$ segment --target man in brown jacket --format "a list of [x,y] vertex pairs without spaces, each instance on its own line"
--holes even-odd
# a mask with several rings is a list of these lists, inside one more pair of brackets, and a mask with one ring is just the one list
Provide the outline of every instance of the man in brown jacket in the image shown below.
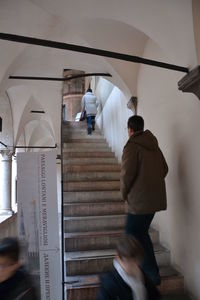
[[128,129],[129,139],[124,148],[122,157],[121,178],[121,191],[123,200],[127,201],[128,207],[128,211],[126,225],[126,233],[131,234],[141,242],[145,252],[145,256],[142,267],[144,272],[149,276],[156,285],[159,285],[161,281],[158,266],[155,257],[152,243],[148,231],[156,211],[166,210],[166,200],[165,177],[168,172],[168,167],[164,157],[158,145],[156,137],[148,130],[144,130],[144,119],[140,116],[131,116],[128,121]]

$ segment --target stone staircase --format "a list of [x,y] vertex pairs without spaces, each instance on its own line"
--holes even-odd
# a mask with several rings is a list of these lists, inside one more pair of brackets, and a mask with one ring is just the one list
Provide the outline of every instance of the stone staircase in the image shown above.
[[[120,174],[120,165],[108,146],[99,129],[96,129],[91,136],[87,135],[85,122],[64,122],[62,131],[63,153],[63,179],[64,201],[64,222],[65,254],[65,276],[67,300],[95,300],[99,281],[98,274],[106,271],[111,268],[114,255],[114,249],[116,241],[124,233],[125,217],[125,206],[121,199],[119,178]],[[159,265],[162,278],[162,283],[160,287],[161,292],[165,294],[183,291],[184,281],[182,276],[170,266],[170,252],[159,244],[159,233],[151,228],[151,237],[153,241],[157,261]]]

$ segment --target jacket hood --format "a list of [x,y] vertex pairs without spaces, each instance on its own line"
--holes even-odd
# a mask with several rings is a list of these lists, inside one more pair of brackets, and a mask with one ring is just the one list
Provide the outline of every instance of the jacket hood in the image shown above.
[[130,142],[134,143],[140,146],[149,150],[154,150],[158,148],[158,142],[155,136],[148,130],[143,131],[137,132],[130,137]]

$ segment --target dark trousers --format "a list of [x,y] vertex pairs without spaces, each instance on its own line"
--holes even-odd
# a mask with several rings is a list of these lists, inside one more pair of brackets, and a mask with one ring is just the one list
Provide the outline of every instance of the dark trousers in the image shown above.
[[144,256],[144,260],[141,266],[143,270],[147,275],[156,285],[160,284],[160,277],[159,270],[154,253],[153,245],[151,239],[149,235],[149,228],[152,221],[154,217],[154,214],[150,214],[138,215],[128,213],[127,215],[126,228],[126,234],[128,234],[132,235],[139,241],[142,246],[144,250],[145,255]]
[[88,133],[92,131],[92,128],[94,131],[95,125],[95,116],[87,116],[87,125]]

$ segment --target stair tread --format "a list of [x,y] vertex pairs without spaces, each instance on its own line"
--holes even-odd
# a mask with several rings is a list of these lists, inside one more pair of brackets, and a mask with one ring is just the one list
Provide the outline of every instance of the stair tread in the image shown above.
[[[72,288],[78,286],[97,285],[98,287],[99,283],[99,274],[92,274],[88,275],[82,275],[66,276],[66,283]],[[181,274],[171,266],[163,266],[159,268],[159,269],[162,280],[168,279],[170,277],[179,278],[183,278],[182,274]]]
[[80,238],[84,237],[101,236],[113,235],[117,234],[115,235],[123,234],[124,232],[124,230],[112,230],[108,231],[95,231],[79,232],[69,233],[65,233],[64,236],[66,238]]
[[110,219],[116,217],[125,217],[125,214],[116,215],[114,214],[112,215],[105,215],[101,216],[103,215],[97,216],[82,216],[68,217],[64,217],[64,219],[65,221],[70,220],[81,220],[85,219],[84,220],[88,219],[89,220],[95,219],[99,218],[98,219],[102,218],[103,219],[105,218]]
[[[63,150],[64,152],[67,147],[70,148],[78,148],[79,150],[80,146],[80,143],[76,141],[71,142],[68,140],[63,142],[63,146],[64,146]],[[91,143],[88,144],[87,140],[86,142],[82,141],[81,146],[84,147],[84,151],[86,148],[87,150],[91,147],[95,149],[95,144],[91,145]],[[110,149],[111,152],[111,148],[108,145],[105,139],[103,144],[103,142],[101,143],[97,142],[99,149],[102,148]]]
[[[64,148],[63,149],[63,153],[64,155],[70,153],[86,153],[84,152],[91,153],[102,153],[106,152],[104,153],[110,152],[112,153],[110,148],[108,146],[102,147],[97,148],[99,149],[91,148],[85,148],[81,147],[80,149],[80,145],[79,143],[77,146],[66,148],[68,147]],[[82,147],[84,145],[82,144],[81,144]]]
[[108,174],[104,172],[86,172],[88,173],[82,172],[81,173],[75,172],[71,172],[67,175],[63,176],[63,181],[64,183],[73,182],[78,182],[99,181],[97,182],[106,181],[118,181],[120,180],[120,176],[119,172],[110,172],[110,174]]
[[77,172],[81,173],[86,171],[91,172],[101,172],[106,170],[107,169],[114,171],[120,171],[120,167],[119,165],[115,163],[111,164],[106,164],[108,165],[97,163],[99,164],[94,163],[89,165],[90,164],[81,164],[81,165],[77,163],[72,163],[74,164],[67,164],[63,167],[68,170],[66,171],[69,172]]
[[95,205],[93,206],[98,205],[113,205],[122,204],[125,202],[122,200],[120,200],[116,202],[117,201],[106,201],[102,199],[102,201],[97,202],[99,203],[87,202],[81,203],[77,202],[73,203],[65,203],[62,205],[66,206],[70,206],[68,207],[75,206],[83,206],[90,205],[88,206]]
[[105,180],[94,181],[90,180],[91,181],[76,181],[64,182],[63,187],[64,191],[83,191],[81,192],[87,191],[106,190],[110,190],[114,191],[116,190],[120,190],[120,181],[118,180],[112,181],[114,180],[107,180],[103,179]]
[[93,140],[94,139],[95,141],[99,140],[103,140],[105,143],[105,140],[103,136],[99,134],[95,134],[90,136],[91,135],[88,135],[81,133],[80,134],[76,133],[72,134],[68,133],[62,133],[62,139],[65,141],[70,140],[68,141],[72,142],[72,140],[79,140],[80,143],[85,140],[89,141],[89,143],[93,143],[92,139]]
[[[96,180],[92,181],[92,184],[102,182],[106,182],[106,183],[110,182],[110,183],[114,182],[115,184],[116,181],[120,182],[120,179],[112,180],[114,179],[107,179],[109,180],[104,179],[102,180]],[[75,181],[70,181],[71,185],[73,183],[78,184],[85,183],[83,184],[91,183],[91,181],[90,180],[86,181],[82,179],[82,181],[76,182],[78,181],[73,180]]]
[[106,141],[101,135],[101,138],[95,138],[91,136],[92,137],[88,136],[86,137],[88,138],[83,137],[85,138],[68,138],[67,141],[63,141],[63,143],[97,143],[95,144],[104,143],[106,145],[107,145]]
[[[111,195],[114,193],[119,195],[117,196],[121,196],[121,195],[120,191],[113,191],[115,192],[111,191],[88,191],[84,193],[88,195],[90,194],[91,196],[91,194],[97,196],[99,196],[101,193],[101,197],[103,195],[104,197],[106,193],[106,195],[112,194]],[[78,191],[76,192],[64,192],[65,194],[70,196],[72,193],[81,196],[82,194],[82,192]],[[104,200],[105,198],[105,197],[103,198]],[[105,196],[107,197],[109,196]]]
[[[114,249],[104,249],[102,250],[97,250],[81,251],[65,252],[65,257],[66,261],[71,261],[89,259],[91,260],[94,259],[104,258],[113,257],[115,256],[116,250]],[[159,253],[163,252],[168,253],[169,251],[161,245],[159,244],[155,244],[154,247],[154,251],[155,253]]]
[[102,201],[110,201],[121,202],[122,200],[120,191],[116,190],[117,191],[111,191],[109,190],[105,192],[106,191],[99,191],[94,190],[96,191],[85,191],[83,195],[83,193],[79,191],[73,192],[65,192],[64,190],[64,203],[86,203],[84,202],[98,203]]
[[98,157],[113,158],[115,157],[114,153],[110,151],[79,151],[67,151],[69,152],[64,152],[63,155],[64,159],[69,158],[94,158]]
[[[75,127],[77,128],[70,127],[66,127],[62,129],[63,134],[64,133],[68,132],[66,133],[70,132],[68,133],[72,133],[76,132],[75,133],[79,132],[82,133],[82,132],[87,134],[87,128],[86,126],[84,127]],[[95,130],[91,132],[93,133],[91,134],[101,134],[102,136],[102,133],[100,129],[95,126]]]
[[[108,172],[104,171],[96,171],[92,172],[84,171],[80,173],[83,175],[81,176],[91,176],[91,175],[95,177],[95,176],[99,175],[103,176],[108,174],[108,173]],[[121,173],[118,171],[112,171],[110,172],[109,173],[110,176],[110,174],[113,175],[117,175]],[[78,174],[79,176],[79,172],[72,171],[69,175],[71,175]],[[66,176],[65,174],[64,177]]]
[[69,162],[74,161],[72,162],[77,162],[78,165],[80,160],[81,162],[81,166],[83,162],[88,163],[90,165],[91,163],[96,164],[102,163],[106,165],[112,163],[110,164],[114,164],[119,165],[117,159],[114,157],[98,157],[100,158],[92,157],[90,158],[86,157],[79,157],[81,158],[75,157],[68,157],[63,159],[63,164],[67,164]]
[[[79,232],[65,233],[64,236],[66,238],[76,238],[96,236],[100,236],[115,235],[119,235],[124,234],[124,229],[120,230],[116,230],[100,231],[95,231]],[[157,231],[153,229],[150,229],[149,233],[151,234]]]

